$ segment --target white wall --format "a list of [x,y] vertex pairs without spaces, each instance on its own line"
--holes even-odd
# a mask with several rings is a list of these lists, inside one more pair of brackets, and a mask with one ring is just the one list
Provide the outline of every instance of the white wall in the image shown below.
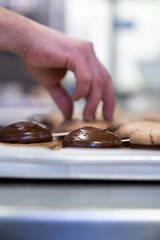
[[[146,88],[146,78],[141,70],[141,63],[146,62],[155,61],[160,55],[160,0],[121,0],[117,1],[116,7],[113,11],[112,1],[108,0],[65,0],[65,26],[64,28],[66,33],[72,36],[91,40],[94,44],[96,53],[101,61],[111,73],[116,87],[119,92],[132,92]],[[112,18],[114,12],[118,22],[128,22],[132,23],[133,28],[117,28],[113,35],[113,25]]]

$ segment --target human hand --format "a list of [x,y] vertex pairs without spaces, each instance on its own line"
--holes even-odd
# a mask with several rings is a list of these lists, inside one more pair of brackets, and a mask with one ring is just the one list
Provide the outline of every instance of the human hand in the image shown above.
[[[16,53],[21,59],[28,72],[40,83],[46,88],[62,112],[65,118],[71,118],[73,107],[72,101],[76,101],[82,98],[86,98],[87,101],[83,113],[84,120],[92,120],[94,117],[96,109],[100,101],[103,100],[103,114],[104,118],[110,120],[112,117],[114,106],[114,97],[112,89],[110,76],[97,58],[94,51],[91,43],[86,41],[71,38],[64,35],[64,34],[37,23],[29,19],[0,7],[0,50],[7,50]],[[71,97],[67,94],[66,90],[62,88],[61,83],[62,78],[63,78],[68,70],[70,70],[75,74],[76,80],[76,84],[75,89]]]
[[[103,115],[105,119],[111,119],[114,107],[114,98],[112,89],[110,76],[97,58],[94,51],[91,43],[86,41],[71,38],[64,35],[64,34],[37,23],[29,19],[0,7],[0,50],[7,50],[16,53],[21,59],[28,72],[40,83],[46,88],[62,112],[65,118],[70,118],[72,114],[73,108],[72,102],[86,97],[86,103],[83,114],[84,120],[92,120],[94,117],[96,109],[100,101],[103,100]],[[76,82],[75,89],[71,97],[67,94],[66,90],[62,88],[61,83],[62,78],[63,78],[68,70],[70,70],[75,74]]]
[[[34,23],[32,27],[34,28],[23,48],[22,60],[26,68],[34,78],[46,88],[64,115],[65,118],[71,118],[73,108],[72,101],[76,101],[83,97],[87,99],[86,105],[84,109],[83,116],[85,120],[92,120],[94,117],[95,111],[101,99],[103,102],[103,114],[104,118],[110,120],[112,117],[114,106],[114,95],[113,95],[111,79],[109,75],[96,56],[91,43],[86,41],[70,38],[61,33],[49,28],[36,23]],[[76,84],[75,89],[71,97],[67,94],[66,90],[62,88],[60,82],[65,75],[67,70],[71,70],[75,75],[76,79]]]

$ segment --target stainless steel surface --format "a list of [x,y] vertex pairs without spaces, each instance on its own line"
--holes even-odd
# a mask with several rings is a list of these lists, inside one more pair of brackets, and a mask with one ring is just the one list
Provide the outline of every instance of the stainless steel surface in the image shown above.
[[160,184],[121,184],[108,183],[104,182],[100,184],[96,183],[93,184],[85,182],[77,183],[78,182],[69,183],[65,182],[57,183],[51,183],[37,183],[15,184],[13,183],[4,185],[0,184],[0,232],[1,240],[19,239],[28,240],[39,240],[43,239],[66,240],[98,240],[117,240],[121,239],[126,240],[159,240],[160,234]]
[[65,136],[69,134],[69,132],[61,132],[57,133],[52,133],[53,138],[57,137],[61,137]]
[[18,147],[4,146],[0,145],[0,177],[19,178],[49,179],[97,179],[102,180],[106,179],[119,180],[160,180],[160,150],[115,149],[79,149],[69,148],[58,150],[54,150],[42,148]]

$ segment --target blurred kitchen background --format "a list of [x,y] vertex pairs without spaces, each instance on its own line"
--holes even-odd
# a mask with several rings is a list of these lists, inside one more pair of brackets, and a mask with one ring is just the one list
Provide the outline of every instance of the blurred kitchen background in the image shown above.
[[[63,32],[71,36],[93,41],[96,53],[100,60],[108,70],[112,77],[117,103],[122,107],[128,111],[135,112],[147,111],[152,109],[160,109],[160,0],[60,0],[0,0],[0,5],[26,16],[34,20]],[[55,105],[49,96],[25,70],[17,57],[13,54],[0,51],[0,108],[3,121],[6,122],[8,118],[8,111],[10,114],[10,120],[16,117],[15,110],[22,113],[17,117],[25,117],[33,113],[46,113],[58,111]],[[68,91],[71,93],[74,87],[75,80],[72,73],[68,73],[63,82]]]

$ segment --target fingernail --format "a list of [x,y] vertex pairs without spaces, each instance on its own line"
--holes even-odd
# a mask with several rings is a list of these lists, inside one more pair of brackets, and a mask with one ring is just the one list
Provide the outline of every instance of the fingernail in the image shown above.
[[111,121],[112,119],[112,114],[107,114],[106,117],[107,120]]
[[93,116],[89,116],[85,117],[84,115],[84,120],[87,121],[93,121],[94,119],[94,117]]

